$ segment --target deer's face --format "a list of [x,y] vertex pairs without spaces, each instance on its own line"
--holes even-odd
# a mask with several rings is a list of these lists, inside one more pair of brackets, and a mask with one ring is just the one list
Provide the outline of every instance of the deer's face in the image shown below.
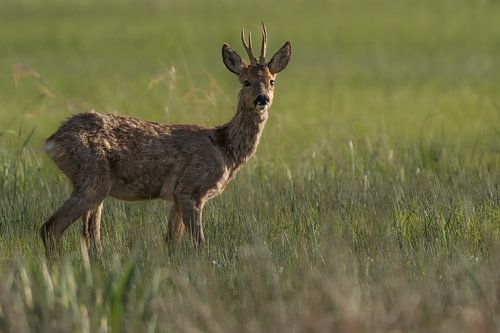
[[228,44],[224,44],[222,50],[223,61],[229,71],[237,75],[242,86],[240,93],[240,101],[246,110],[251,110],[259,113],[263,113],[268,110],[271,105],[273,100],[276,75],[286,67],[291,57],[291,45],[287,41],[273,56],[269,62],[265,63],[265,54],[267,38],[267,31],[263,25],[263,34],[262,47],[259,61],[252,55],[250,36],[248,46],[242,33],[242,41],[245,48],[250,59],[250,64],[245,63],[237,53],[230,48]]
[[239,75],[239,79],[242,85],[240,96],[241,101],[244,105],[245,109],[250,109],[261,113],[267,111],[271,105],[273,100],[276,75],[271,73],[267,66],[254,66],[250,65],[242,69]]

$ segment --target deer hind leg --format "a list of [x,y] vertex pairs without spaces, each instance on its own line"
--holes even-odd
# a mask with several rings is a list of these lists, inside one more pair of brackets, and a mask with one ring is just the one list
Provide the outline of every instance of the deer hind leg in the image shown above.
[[180,205],[177,199],[174,199],[174,202],[171,208],[167,223],[167,228],[166,235],[165,239],[169,248],[173,248],[173,247],[182,236],[184,231],[184,225],[182,221],[182,214]]
[[182,220],[196,247],[200,251],[203,249],[205,242],[204,232],[203,231],[202,218],[203,202],[194,200],[186,196],[180,196],[179,200],[182,212]]
[[103,250],[100,235],[100,225],[103,205],[102,201],[94,207],[86,212],[82,215],[83,229],[83,235],[88,252],[95,252],[100,255],[102,254]]
[[46,254],[48,258],[56,256],[58,248],[59,241],[65,229],[76,220],[101,203],[110,190],[109,172],[103,172],[102,168],[99,173],[87,171],[89,175],[98,175],[93,178],[82,180],[79,184],[74,186],[74,189],[70,197],[64,203],[42,226],[40,230],[40,235],[44,243]]

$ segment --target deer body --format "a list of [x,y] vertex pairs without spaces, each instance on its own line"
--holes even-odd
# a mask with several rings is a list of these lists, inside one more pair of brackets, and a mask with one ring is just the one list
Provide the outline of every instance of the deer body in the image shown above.
[[238,76],[243,86],[240,92],[236,113],[228,123],[214,128],[208,128],[192,125],[166,125],[118,115],[93,112],[76,114],[62,124],[56,132],[46,140],[45,150],[71,182],[73,187],[70,197],[44,224],[40,231],[48,256],[53,255],[62,234],[67,227],[81,216],[83,223],[83,233],[88,247],[101,251],[100,222],[104,197],[109,196],[128,201],[157,199],[165,199],[173,202],[168,221],[166,238],[169,245],[175,244],[186,228],[197,247],[202,248],[204,241],[202,218],[202,210],[207,200],[221,193],[240,168],[255,152],[267,119],[273,96],[274,80],[277,73],[286,67],[290,57],[290,45],[288,41],[276,54],[267,65],[264,61],[266,36],[264,27],[261,61],[257,63],[251,52],[251,46],[244,45],[252,61],[248,65],[225,43],[222,52],[225,66]]

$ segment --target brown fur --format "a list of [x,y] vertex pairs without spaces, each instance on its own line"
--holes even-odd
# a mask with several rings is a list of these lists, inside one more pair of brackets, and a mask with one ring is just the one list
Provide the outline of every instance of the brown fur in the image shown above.
[[[273,57],[268,64],[261,62],[248,65],[225,43],[223,47],[223,59],[228,69],[237,74],[242,85],[235,116],[226,124],[213,128],[207,128],[191,125],[167,125],[118,115],[93,112],[76,114],[63,123],[55,133],[46,140],[45,150],[72,183],[73,190],[69,198],[43,225],[40,231],[48,257],[53,255],[63,231],[78,218],[82,216],[84,237],[88,247],[101,251],[100,222],[103,200],[107,195],[124,200],[166,199],[173,202],[168,222],[166,239],[171,246],[179,239],[186,228],[198,248],[202,248],[204,242],[202,211],[207,200],[221,193],[240,168],[255,152],[268,116],[268,110],[272,102],[274,89],[272,81],[277,73],[285,68],[290,58],[290,45],[288,41]],[[268,101],[265,105],[258,103],[259,98]]]

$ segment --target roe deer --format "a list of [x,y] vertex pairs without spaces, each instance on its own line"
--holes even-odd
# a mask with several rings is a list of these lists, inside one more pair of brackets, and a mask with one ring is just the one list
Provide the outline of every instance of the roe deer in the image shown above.
[[47,139],[44,147],[49,156],[69,179],[73,187],[70,197],[41,227],[40,232],[48,258],[57,253],[59,240],[67,227],[81,216],[83,221],[83,234],[88,249],[102,250],[100,235],[100,222],[104,198],[108,195],[119,199],[132,201],[136,200],[165,199],[173,202],[167,226],[166,241],[171,246],[177,241],[186,228],[195,243],[195,247],[201,250],[205,242],[202,221],[202,210],[207,200],[221,193],[243,164],[254,155],[273,100],[276,75],[287,66],[291,55],[291,46],[288,41],[273,56],[269,62],[265,61],[267,37],[266,29],[263,23],[262,42],[259,60],[252,53],[251,34],[246,44],[243,30],[240,36],[250,60],[249,65],[225,43],[222,48],[222,58],[227,69],[237,75],[242,86],[239,95],[236,113],[228,123],[214,128],[208,128],[192,125],[166,125],[113,114],[93,112],[75,114],[63,123],[54,134]]

